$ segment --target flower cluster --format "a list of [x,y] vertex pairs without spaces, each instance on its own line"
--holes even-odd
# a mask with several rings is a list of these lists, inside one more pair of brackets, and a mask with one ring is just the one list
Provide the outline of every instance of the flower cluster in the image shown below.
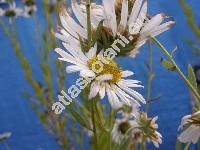
[[[91,3],[89,9],[86,3],[82,1],[79,5],[76,0],[72,0],[71,5],[73,13],[77,21],[75,21],[63,5],[59,13],[60,21],[62,26],[57,26],[58,32],[54,35],[59,39],[60,39],[65,50],[56,47],[55,51],[61,56],[59,60],[64,61],[70,64],[66,68],[66,73],[71,73],[78,72],[80,76],[90,82],[90,89],[88,95],[88,99],[92,99],[98,97],[102,99],[107,96],[110,104],[113,109],[120,109],[125,106],[132,108],[127,112],[123,110],[121,111],[122,118],[117,118],[112,131],[112,137],[115,142],[120,143],[123,139],[127,137],[131,138],[132,143],[152,142],[157,148],[162,142],[162,136],[157,130],[158,126],[156,123],[157,117],[152,118],[148,118],[146,113],[138,111],[141,103],[145,104],[145,100],[142,95],[135,90],[137,88],[143,88],[139,80],[130,79],[130,77],[135,74],[131,71],[120,68],[116,61],[115,57],[120,56],[129,56],[134,57],[138,54],[138,50],[150,37],[154,37],[169,29],[174,23],[173,21],[162,23],[167,16],[161,13],[151,17],[147,14],[147,0],[103,0],[103,5],[98,5],[95,3]],[[90,19],[91,27],[88,26],[88,18]],[[90,12],[90,18],[88,15],[88,8]]]

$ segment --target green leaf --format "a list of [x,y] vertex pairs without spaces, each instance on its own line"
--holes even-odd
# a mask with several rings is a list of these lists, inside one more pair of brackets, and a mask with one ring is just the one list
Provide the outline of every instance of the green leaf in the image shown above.
[[172,64],[172,62],[165,59],[161,58],[161,63],[167,70],[171,71],[175,71],[176,67]]
[[101,20],[99,23],[96,31],[95,34],[94,33],[92,39],[93,37],[93,44],[92,44],[93,46],[96,42],[97,41],[101,38],[103,26],[103,21],[105,20]]
[[191,84],[192,84],[195,89],[197,89],[197,85],[196,78],[193,68],[190,64],[188,67],[188,79]]

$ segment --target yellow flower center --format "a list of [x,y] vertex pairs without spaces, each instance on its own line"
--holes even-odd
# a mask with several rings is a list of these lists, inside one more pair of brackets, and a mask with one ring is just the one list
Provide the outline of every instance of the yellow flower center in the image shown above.
[[[107,81],[110,83],[118,83],[121,78],[122,74],[122,71],[118,66],[116,62],[112,60],[111,62],[110,60],[108,64],[105,64],[101,63],[103,64],[103,68],[101,72],[96,74],[97,76],[102,75],[110,74],[114,77],[110,80]],[[98,60],[97,56],[96,56],[92,57],[92,58],[88,60],[88,65],[91,70],[92,70],[93,64],[98,61]],[[98,70],[99,70],[101,66],[95,65],[95,69]]]

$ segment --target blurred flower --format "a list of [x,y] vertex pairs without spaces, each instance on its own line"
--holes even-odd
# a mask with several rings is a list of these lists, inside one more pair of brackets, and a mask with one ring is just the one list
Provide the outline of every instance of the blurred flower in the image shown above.
[[180,135],[178,138],[182,143],[188,143],[192,142],[194,144],[198,142],[200,135],[200,111],[197,112],[191,115],[184,116],[182,119],[182,121],[180,127],[182,130],[184,127],[184,130]]
[[137,143],[141,143],[144,141],[149,142],[153,142],[153,143],[157,148],[162,142],[162,137],[160,133],[156,131],[158,129],[158,125],[156,123],[157,117],[152,118],[148,118],[146,113],[142,112],[140,112],[138,116],[136,118],[128,117],[125,115],[126,117],[121,118],[123,119],[116,119],[116,121],[114,127],[112,131],[112,136],[114,141],[120,144],[121,143],[123,139],[126,139],[130,138],[130,142],[137,144]]
[[[134,129],[138,131],[140,131],[137,128],[137,122],[134,120],[126,118],[122,118],[120,119],[116,119],[115,122],[113,129],[111,135],[112,133],[112,137],[115,142],[119,144],[123,141],[123,139],[125,140],[127,138],[128,134],[127,135],[128,131],[132,130],[130,134],[131,138],[135,137],[134,136],[134,132],[133,134]],[[140,136],[142,135],[138,136],[137,140],[139,140],[143,137]]]
[[156,122],[158,118],[159,117],[149,118],[148,118],[146,113],[142,112],[141,112],[139,116],[136,118],[138,119],[136,119],[139,126],[139,128],[141,131],[143,135],[144,140],[148,142],[152,142],[154,145],[154,146],[158,148],[160,146],[158,145],[162,143],[162,135],[157,131],[158,127],[158,123],[157,125]]
[[30,7],[25,6],[25,9],[22,15],[22,16],[26,17],[30,17],[32,15],[37,11],[37,7],[35,5],[33,6],[28,6]]
[[[153,37],[158,35],[167,30],[176,22],[172,21],[171,21],[161,24],[163,20],[163,19],[168,18],[168,17],[161,13],[151,18],[148,17],[147,12],[147,1],[145,0],[137,0],[133,1],[123,0],[103,0],[103,5],[98,5],[92,4],[91,9],[91,18],[92,26],[93,24],[95,28],[101,20],[105,20],[104,21],[103,27],[104,26],[102,35],[107,35],[102,38],[106,37],[108,42],[113,43],[112,39],[116,39],[117,33],[119,33],[127,38],[131,40],[130,44],[127,48],[127,50],[126,54],[131,55],[129,56],[135,57],[138,52],[138,48],[139,48],[148,40],[149,36]],[[81,6],[80,4],[81,10],[75,10],[79,16],[83,20],[85,20],[83,25],[86,26],[86,19],[85,12],[86,14],[86,9],[83,4]]]
[[0,0],[0,5],[2,3],[6,3],[8,1],[4,0]]
[[37,11],[37,8],[35,0],[22,0],[22,2],[25,6],[25,7],[24,11],[22,15],[25,17],[31,17],[29,16],[33,15],[33,13]]
[[[85,55],[81,50],[79,43],[76,43],[76,41],[71,40],[67,43],[63,42],[63,46],[69,51],[67,52],[59,48],[56,48],[55,51],[62,56],[58,59],[74,64],[69,66],[66,69],[67,73],[78,72],[80,72],[80,76],[86,78],[91,78],[91,84],[89,96],[89,100],[93,98],[99,94],[99,95],[102,100],[105,96],[106,91],[107,93],[109,102],[113,108],[118,108],[122,106],[124,104],[131,105],[135,102],[138,106],[140,102],[145,103],[145,101],[142,95],[130,88],[140,87],[144,87],[140,85],[139,86],[140,81],[128,79],[123,79],[125,78],[133,75],[133,72],[129,71],[124,71],[119,68],[117,64],[117,63],[112,60],[107,64],[101,64],[103,65],[100,72],[98,72],[94,71],[93,64],[95,64],[100,61],[98,59],[97,51],[97,44],[89,50],[89,52]],[[96,70],[100,70],[99,68],[95,68]]]
[[17,8],[16,5],[16,3],[14,2],[9,4],[9,8],[5,9],[1,9],[0,7],[0,16],[5,16],[10,18],[17,17],[22,15],[23,11],[21,8]]
[[6,132],[2,134],[0,134],[0,141],[6,140],[7,139],[11,136],[11,132]]

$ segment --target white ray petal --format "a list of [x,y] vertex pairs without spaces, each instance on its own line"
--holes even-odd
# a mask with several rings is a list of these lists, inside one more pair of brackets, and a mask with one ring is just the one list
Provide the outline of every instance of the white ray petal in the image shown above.
[[110,103],[112,108],[115,109],[119,109],[117,108],[121,107],[121,103],[120,103],[118,98],[114,92],[113,94],[113,91],[111,90],[113,90],[107,82],[106,85],[106,90],[108,97],[108,99]]
[[123,91],[117,86],[113,84],[111,86],[114,90],[115,88],[116,93],[124,103],[130,106],[131,106],[131,101],[129,100],[131,100],[138,104],[139,106],[140,104],[133,98],[132,98],[127,94]]
[[67,40],[66,36],[63,35],[58,33],[56,33],[54,34],[56,38],[57,38],[63,42],[67,43],[68,42],[68,38]]
[[105,75],[101,75],[97,77],[96,76],[96,80],[101,81],[105,81],[112,80],[113,79],[113,75],[111,74],[103,74]]
[[72,0],[71,3],[71,5],[73,12],[81,25],[86,29],[87,27],[87,18],[86,14],[82,12],[80,6],[78,5],[76,0]]
[[99,94],[101,99],[103,99],[105,96],[105,84],[106,83],[102,82],[100,84],[100,89]]
[[72,56],[73,55],[76,59],[77,58],[79,62],[81,62],[86,65],[87,65],[88,58],[86,57],[78,45],[74,44],[66,43],[62,43],[64,47],[68,50],[69,54],[70,52]]
[[83,70],[80,72],[80,76],[85,77],[95,77],[95,73],[92,71],[88,69],[89,70]]
[[115,7],[114,0],[103,0],[103,4],[105,13],[106,16],[105,16],[108,22],[109,28],[113,30],[112,31],[114,35],[114,37],[117,33],[117,24],[115,11]]
[[161,14],[158,14],[155,16],[150,20],[148,22],[143,28],[141,32],[151,31],[153,28],[158,26],[162,23],[163,19],[164,17],[165,19],[165,15],[163,13],[159,13]]
[[100,88],[99,84],[100,83],[95,81],[93,82],[92,83],[90,89],[89,97],[87,98],[91,99],[95,97],[95,95],[96,97],[98,93]]
[[128,0],[123,0],[122,4],[121,17],[120,23],[118,29],[120,33],[123,33],[126,27],[128,16]]
[[137,80],[125,79],[121,79],[120,82],[125,83],[127,85],[135,84],[140,83],[141,83],[141,82]]
[[91,47],[91,48],[86,55],[87,55],[88,58],[92,58],[93,56],[97,55],[97,43],[95,43],[94,47]]
[[128,71],[123,71],[122,74],[121,78],[122,77],[128,77],[134,75],[134,73],[130,71],[126,70]]
[[136,21],[137,18],[140,11],[140,9],[142,5],[143,0],[136,0],[134,3],[134,5],[132,9],[132,11],[129,18],[128,23],[129,26]]
[[67,66],[66,68],[66,72],[69,73],[78,72],[84,69],[76,65],[70,65],[72,66]]
[[87,33],[85,29],[87,28],[83,29],[79,24],[77,24],[74,20],[68,13],[65,8],[60,8],[62,9],[60,13],[60,18],[61,22],[63,25],[63,26],[67,31],[68,32],[72,35],[76,37],[78,40],[79,38],[79,36],[77,35],[79,35],[84,38],[87,39]]
[[146,102],[142,95],[128,87],[124,85],[118,84],[120,87],[132,96],[139,101],[140,101],[145,104]]

